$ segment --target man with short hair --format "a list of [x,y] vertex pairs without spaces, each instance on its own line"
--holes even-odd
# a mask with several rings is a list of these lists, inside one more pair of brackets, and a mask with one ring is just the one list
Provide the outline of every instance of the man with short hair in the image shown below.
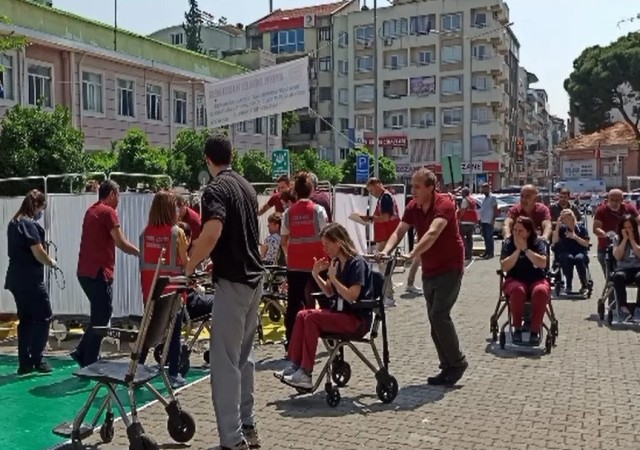
[[255,363],[253,355],[253,344],[257,327],[258,309],[262,293],[261,282],[264,272],[259,249],[258,205],[256,192],[249,182],[231,168],[232,158],[232,148],[229,139],[222,133],[207,138],[204,151],[208,169],[214,179],[202,191],[202,229],[199,239],[194,245],[190,260],[185,269],[186,276],[192,274],[199,263],[210,255],[213,265],[213,278],[215,290],[210,341],[210,356],[212,395],[220,442],[221,450],[242,450],[261,447],[254,420],[254,381]]
[[484,241],[485,251],[482,257],[487,259],[494,258],[494,229],[495,221],[499,213],[498,208],[498,204],[496,196],[492,194],[489,183],[484,183],[481,188],[482,192],[485,197],[482,201],[480,209],[480,219],[481,233]]
[[413,173],[412,180],[413,200],[405,210],[401,222],[389,238],[379,255],[386,256],[397,246],[411,226],[415,227],[419,241],[410,254],[411,258],[420,257],[422,264],[423,289],[431,330],[431,334],[440,362],[440,374],[426,379],[429,385],[438,385],[453,386],[460,380],[468,366],[465,356],[461,351],[456,330],[451,317],[451,311],[457,300],[461,286],[464,269],[464,248],[457,221],[455,203],[448,194],[435,191],[436,175],[424,167]]
[[277,186],[276,191],[272,194],[267,202],[258,210],[258,215],[261,216],[271,209],[272,207],[275,208],[275,212],[280,214],[284,213],[285,208],[283,203],[280,198],[282,193],[290,189],[290,181],[288,175],[281,175],[277,180]]
[[557,223],[562,211],[566,209],[570,209],[574,213],[577,222],[582,222],[582,216],[579,207],[570,201],[571,197],[570,190],[566,188],[562,188],[559,192],[558,197],[558,201],[552,204],[550,208],[550,212],[551,218],[552,223]]
[[104,180],[98,188],[98,201],[88,208],[84,216],[77,268],[77,278],[90,303],[90,325],[75,350],[69,355],[82,367],[92,364],[98,360],[102,340],[102,336],[93,332],[93,327],[108,326],[112,313],[112,288],[115,266],[115,251],[116,247],[127,254],[135,256],[139,256],[139,250],[126,239],[121,229],[117,213],[117,209],[119,198],[119,187],[113,180]]
[[514,220],[521,216],[530,218],[533,222],[538,233],[540,233],[542,238],[550,242],[552,231],[552,226],[549,208],[544,204],[537,201],[538,197],[538,191],[535,186],[530,184],[522,187],[520,197],[520,203],[514,206],[509,210],[508,215],[504,222],[503,229],[503,236],[505,240],[511,236]]

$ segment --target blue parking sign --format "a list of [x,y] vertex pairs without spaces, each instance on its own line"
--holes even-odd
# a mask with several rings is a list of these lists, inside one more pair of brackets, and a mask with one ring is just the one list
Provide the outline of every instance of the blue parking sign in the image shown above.
[[359,154],[356,158],[356,183],[364,183],[369,180],[370,164],[370,158],[368,154]]

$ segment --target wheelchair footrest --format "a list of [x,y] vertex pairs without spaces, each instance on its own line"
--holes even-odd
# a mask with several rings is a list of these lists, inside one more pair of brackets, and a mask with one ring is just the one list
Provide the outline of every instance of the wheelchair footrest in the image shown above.
[[[71,440],[72,436],[73,422],[65,422],[55,427],[52,431],[54,435]],[[83,423],[80,428],[78,438],[83,440],[89,437],[93,434],[93,427],[89,424]]]

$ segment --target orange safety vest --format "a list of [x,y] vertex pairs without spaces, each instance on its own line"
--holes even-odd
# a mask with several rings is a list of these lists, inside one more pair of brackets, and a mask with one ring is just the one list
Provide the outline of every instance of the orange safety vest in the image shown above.
[[480,220],[479,212],[477,206],[477,201],[470,196],[467,196],[466,199],[468,203],[468,206],[463,214],[459,216],[459,221],[461,222],[477,224]]
[[374,216],[379,216],[381,213],[380,206],[383,195],[388,194],[391,196],[393,203],[393,213],[391,216],[389,221],[383,222],[374,222],[373,226],[374,230],[374,240],[376,243],[381,242],[386,242],[396,229],[400,222],[399,210],[395,198],[389,191],[385,189],[378,199],[374,212]]
[[310,272],[314,264],[314,258],[319,259],[326,257],[326,254],[321,239],[319,235],[321,230],[318,213],[315,208],[316,204],[312,201],[307,199],[298,201],[289,208],[285,217],[286,222],[285,225],[289,232],[289,240],[287,252],[287,269],[294,271],[299,271]]
[[[177,249],[178,237],[180,230],[177,226],[167,225],[161,226],[147,226],[140,236],[140,253],[139,257],[143,302],[146,304],[150,295],[154,277],[162,249],[165,248],[165,254],[163,260],[160,264],[159,272],[159,276],[174,276],[181,275],[183,271]],[[177,288],[170,285],[164,289],[164,294],[172,292]]]

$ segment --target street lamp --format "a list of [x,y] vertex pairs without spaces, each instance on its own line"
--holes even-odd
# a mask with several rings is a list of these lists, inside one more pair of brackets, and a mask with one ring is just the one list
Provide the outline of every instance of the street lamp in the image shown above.
[[379,81],[378,52],[378,28],[377,5],[377,0],[373,0],[373,18],[374,40],[373,47],[374,87],[374,176],[379,179],[379,122],[378,124],[379,116],[378,110],[379,106],[379,98],[378,85]]

